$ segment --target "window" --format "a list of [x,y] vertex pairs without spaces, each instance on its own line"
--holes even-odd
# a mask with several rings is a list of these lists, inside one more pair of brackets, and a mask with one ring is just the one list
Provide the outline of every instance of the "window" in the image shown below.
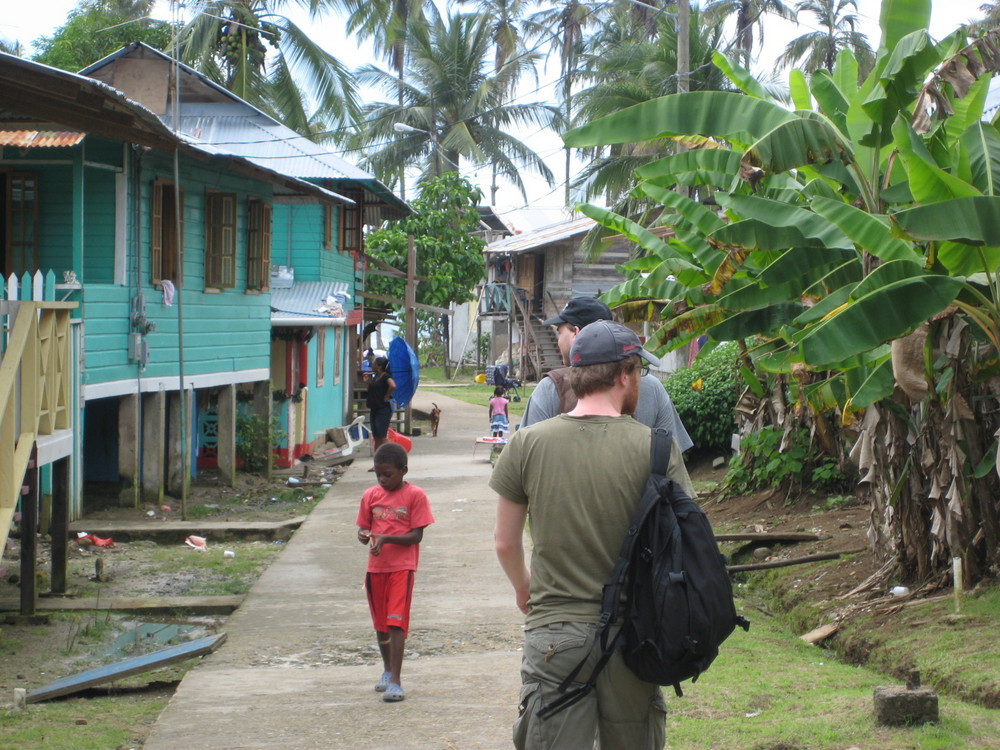
[[341,228],[340,235],[340,244],[339,248],[341,252],[360,252],[362,248],[363,202],[363,191],[345,191],[343,195],[355,202],[351,204],[345,204],[340,207]]
[[[8,173],[6,181],[7,231],[7,245],[5,253],[0,253],[3,261],[1,269],[4,275],[32,272],[39,268],[38,249],[38,176],[34,174],[20,173]],[[5,239],[0,234],[0,244]],[[4,282],[0,280],[0,288]]]
[[266,291],[269,287],[272,238],[272,206],[256,198],[251,198],[248,202],[247,282],[247,290]]
[[210,192],[206,196],[206,208],[205,285],[209,288],[231,288],[235,287],[236,263],[236,210],[237,202],[235,194]]
[[324,386],[325,380],[325,364],[326,356],[325,352],[326,348],[326,327],[321,327],[317,329],[316,340],[316,387]]
[[152,189],[151,228],[151,281],[155,284],[167,279],[178,285],[182,280],[179,265],[179,261],[183,235],[183,191],[179,191],[180,199],[178,207],[177,192],[172,182],[158,179],[154,181]]

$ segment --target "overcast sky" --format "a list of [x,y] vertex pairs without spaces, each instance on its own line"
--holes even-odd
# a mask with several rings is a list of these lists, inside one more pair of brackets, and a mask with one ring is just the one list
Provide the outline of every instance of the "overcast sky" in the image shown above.
[[[33,2],[6,0],[0,19],[0,37],[20,42],[30,49],[31,42],[41,36],[51,35],[65,20],[69,12],[78,4],[79,0],[37,0]],[[286,11],[297,24],[311,31],[311,35],[336,53],[346,65],[354,67],[371,61],[370,47],[347,55],[342,20],[335,18],[310,23],[307,14],[288,3]],[[525,176],[532,213],[521,212],[522,224],[538,226],[559,219],[563,191],[561,187],[549,188],[541,180]],[[962,23],[981,15],[978,8],[985,0],[939,0],[934,4],[930,32],[937,38],[944,36]],[[798,27],[769,19],[765,38],[766,48],[757,66],[761,70],[771,69],[771,62],[791,39],[813,29],[803,24]],[[537,152],[547,159],[558,180],[562,180],[563,171],[560,141],[554,134],[532,132],[520,136]],[[879,0],[858,0],[859,15],[863,24],[860,30],[868,35],[874,48],[879,37],[878,15],[881,4]],[[536,90],[534,84],[521,101],[556,100],[551,80],[555,74],[551,65],[548,75],[543,78],[542,88]],[[498,208],[506,211],[518,208],[524,204],[519,193],[512,187],[503,186],[498,195]],[[165,21],[170,19],[170,0],[158,0],[154,16]],[[489,183],[488,169],[465,175],[485,188]]]

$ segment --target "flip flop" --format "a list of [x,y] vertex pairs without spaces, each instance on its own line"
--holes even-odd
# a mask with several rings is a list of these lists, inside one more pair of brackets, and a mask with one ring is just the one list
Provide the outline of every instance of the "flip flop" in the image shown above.
[[405,693],[403,689],[400,685],[394,683],[390,683],[385,691],[383,698],[383,702],[398,702],[405,699]]
[[377,682],[374,687],[375,692],[385,692],[390,684],[391,676],[391,672],[384,672],[381,676]]

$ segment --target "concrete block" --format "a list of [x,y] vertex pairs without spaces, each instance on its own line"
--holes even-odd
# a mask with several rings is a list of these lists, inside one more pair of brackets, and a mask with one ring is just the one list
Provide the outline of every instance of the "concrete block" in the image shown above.
[[874,711],[877,724],[885,726],[898,726],[939,722],[938,696],[929,688],[920,688],[910,689],[906,687],[894,686],[881,686],[874,689]]

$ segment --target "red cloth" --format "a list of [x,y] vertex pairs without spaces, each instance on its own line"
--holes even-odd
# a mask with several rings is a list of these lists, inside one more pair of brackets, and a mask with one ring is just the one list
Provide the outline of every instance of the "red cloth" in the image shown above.
[[374,629],[379,632],[388,633],[390,627],[400,627],[405,638],[408,634],[415,571],[398,571],[393,573],[368,573],[365,583]]
[[[434,522],[427,496],[421,488],[405,482],[398,490],[389,493],[380,486],[370,487],[363,495],[356,522],[358,527],[370,530],[372,534],[389,535],[405,534],[413,529],[426,527]],[[417,571],[420,545],[404,545],[385,543],[378,556],[369,555],[367,572],[390,572],[406,570]]]

